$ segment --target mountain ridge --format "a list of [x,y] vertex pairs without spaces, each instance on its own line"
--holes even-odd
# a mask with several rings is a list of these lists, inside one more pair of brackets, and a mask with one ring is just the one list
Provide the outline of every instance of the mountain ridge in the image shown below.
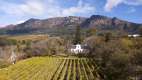
[[59,17],[44,19],[38,19],[32,18],[28,20],[23,23],[14,25],[10,25],[4,28],[0,29],[1,34],[3,30],[4,34],[24,34],[29,33],[27,34],[36,33],[53,33],[53,34],[57,32],[57,33],[60,32],[64,31],[66,32],[70,31],[74,31],[76,26],[80,25],[83,28],[95,28],[101,31],[102,30],[116,30],[129,33],[138,33],[139,29],[142,25],[142,24],[141,24],[130,22],[123,20],[119,19],[115,17],[112,18],[110,17],[99,15],[92,15],[92,16],[88,18],[86,17],[71,16],[65,17]]

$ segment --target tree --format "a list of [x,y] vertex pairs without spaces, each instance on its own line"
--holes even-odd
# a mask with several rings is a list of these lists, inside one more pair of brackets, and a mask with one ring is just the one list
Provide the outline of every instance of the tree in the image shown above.
[[0,46],[1,46],[14,45],[18,44],[17,43],[17,41],[13,39],[9,39],[2,37],[0,39]]
[[87,36],[97,35],[96,34],[97,30],[94,28],[92,28],[86,31]]
[[92,51],[93,55],[93,56],[95,60],[96,64],[99,68],[97,72],[101,75],[102,78],[104,78],[104,80],[130,80],[128,79],[131,74],[131,72],[130,70],[129,72],[131,63],[130,61],[131,59],[129,54],[126,54],[124,50],[123,51],[124,47],[122,50],[122,45],[118,40],[116,41],[110,41],[106,43],[102,42],[100,42],[99,41],[99,45],[97,45],[98,43],[97,41],[97,44],[93,44],[95,45],[94,48],[93,53]]
[[21,46],[20,45],[22,44],[18,43],[17,44],[17,51],[20,52],[21,50]]
[[105,42],[107,42],[111,39],[112,35],[112,33],[108,32],[107,33],[106,32],[104,36],[105,38]]
[[142,26],[139,31],[139,33],[142,37]]
[[76,27],[75,37],[73,43],[76,44],[81,44],[81,40],[82,42],[81,37],[81,29],[79,25]]
[[26,42],[26,46],[27,48],[31,48],[31,40],[27,40]]

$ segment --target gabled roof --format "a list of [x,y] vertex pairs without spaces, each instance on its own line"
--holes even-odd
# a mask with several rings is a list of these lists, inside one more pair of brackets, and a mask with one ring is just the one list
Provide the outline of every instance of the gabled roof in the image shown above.
[[88,46],[86,45],[77,44],[77,45],[70,45],[68,48],[72,49],[71,48],[73,49],[77,47],[75,46],[79,45],[79,47],[80,45],[82,49],[88,49]]

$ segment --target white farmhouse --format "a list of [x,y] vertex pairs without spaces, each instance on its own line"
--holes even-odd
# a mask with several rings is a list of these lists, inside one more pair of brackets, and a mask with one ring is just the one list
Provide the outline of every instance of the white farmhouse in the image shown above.
[[77,45],[73,45],[69,48],[69,52],[76,54],[82,53],[86,53],[87,51],[87,46],[84,46],[80,44],[75,44]]
[[132,35],[128,35],[128,37],[132,37],[137,38],[135,37],[140,37],[140,35],[138,34],[134,34]]

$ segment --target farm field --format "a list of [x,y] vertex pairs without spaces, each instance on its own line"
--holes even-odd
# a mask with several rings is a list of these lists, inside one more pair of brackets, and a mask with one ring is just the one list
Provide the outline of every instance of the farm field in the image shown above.
[[17,41],[28,40],[34,41],[39,40],[44,40],[48,38],[48,35],[18,35],[14,36],[5,36],[6,38],[10,39],[19,40]]
[[98,76],[99,77],[96,71],[96,67],[94,62],[93,59],[87,58],[68,57],[67,57],[34,57],[36,58],[32,58],[21,61],[17,63],[16,64],[0,70],[0,80],[98,80]]

